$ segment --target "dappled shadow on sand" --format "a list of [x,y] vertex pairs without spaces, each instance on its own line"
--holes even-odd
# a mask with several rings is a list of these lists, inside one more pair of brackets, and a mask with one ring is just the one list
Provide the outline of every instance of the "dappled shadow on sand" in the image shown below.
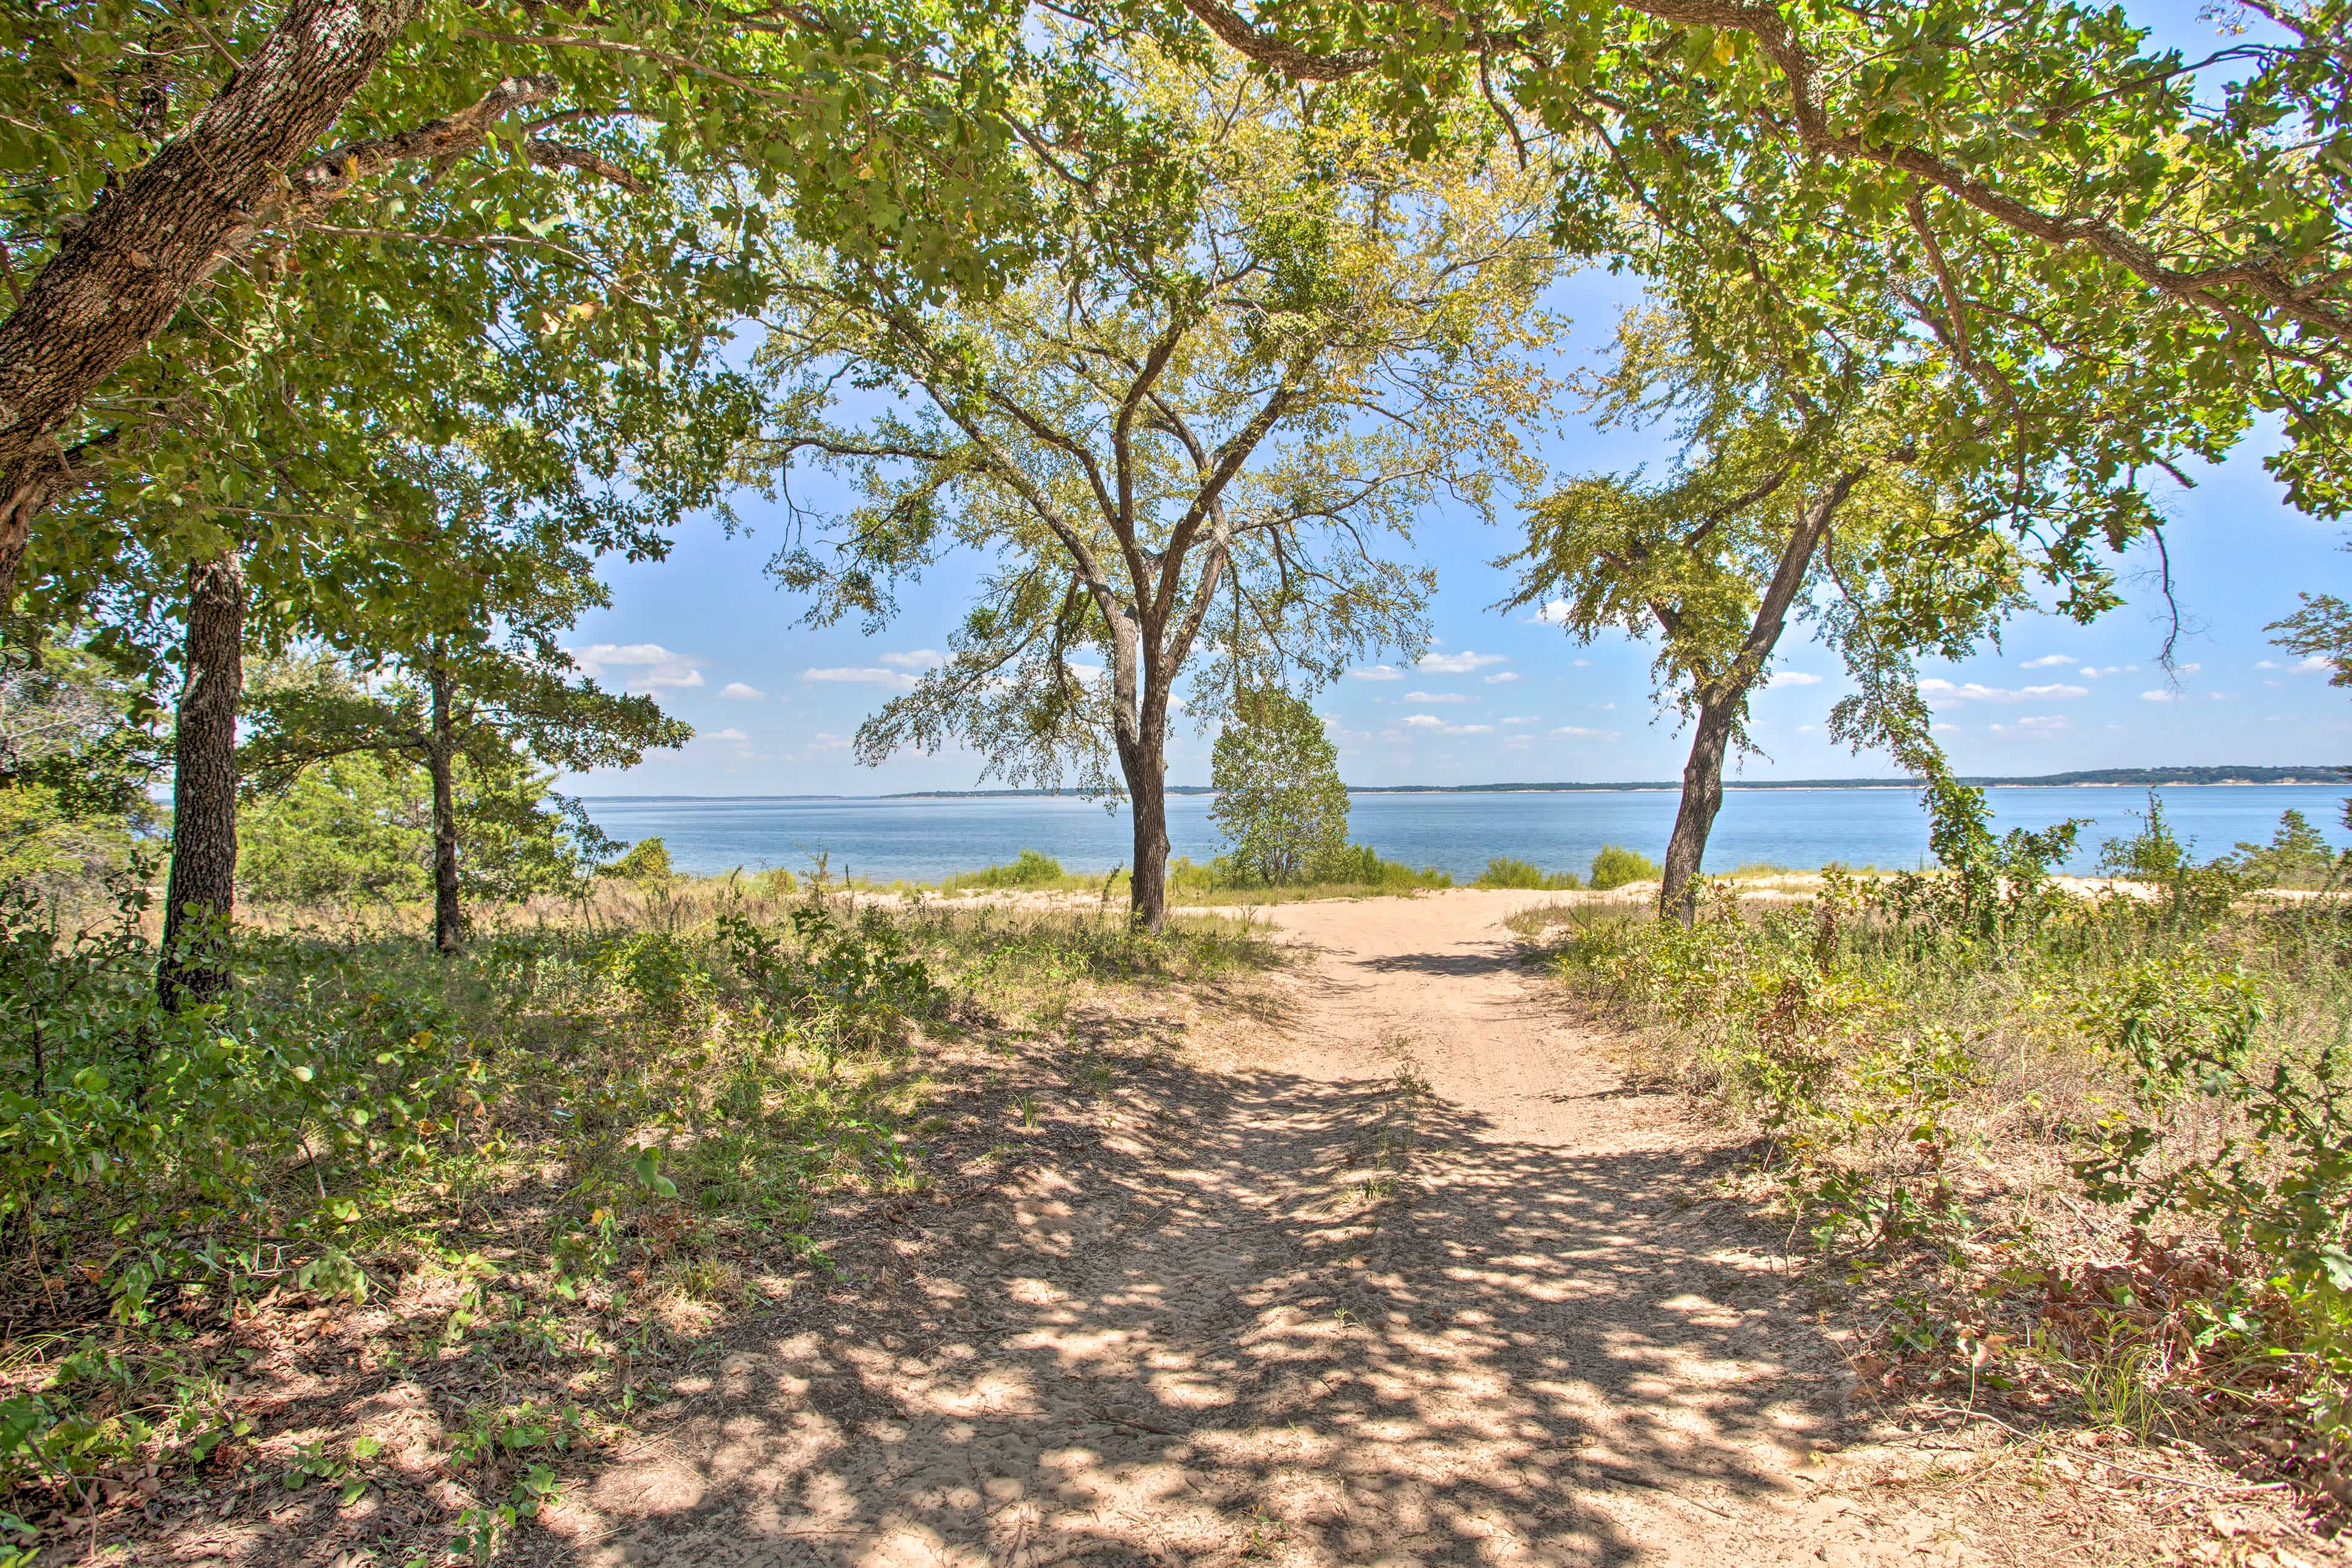
[[1332,1084],[1269,1070],[1220,1075],[1158,1056],[1129,1059],[1093,1137],[987,1203],[917,1211],[906,1231],[863,1250],[847,1289],[804,1302],[726,1358],[652,1445],[576,1483],[547,1531],[516,1542],[529,1557],[589,1563],[1202,1562],[1619,1562],[1651,1553],[1658,1531],[1717,1537],[1836,1415],[1834,1367],[1731,1205],[1701,1202],[1711,1153],[1667,1151],[1587,1156],[1511,1142],[1405,1080]]

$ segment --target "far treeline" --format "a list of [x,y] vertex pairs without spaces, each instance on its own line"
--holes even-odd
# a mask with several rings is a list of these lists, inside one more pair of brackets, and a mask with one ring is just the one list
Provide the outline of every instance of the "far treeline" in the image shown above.
[[[2344,784],[2352,767],[2218,766],[2086,770],[2031,776],[1954,775],[1958,783],[1977,787],[2028,787],[2271,784],[2325,786]],[[1679,789],[1679,781],[1571,782],[1529,782],[1455,784],[1347,785],[1351,795],[1650,791]],[[1730,780],[1726,789],[1920,789],[1925,779],[1884,777],[1795,780]],[[1070,791],[1034,790],[904,791],[879,799],[1010,798],[1054,795]],[[1216,794],[1213,785],[1168,785],[1171,795]]]

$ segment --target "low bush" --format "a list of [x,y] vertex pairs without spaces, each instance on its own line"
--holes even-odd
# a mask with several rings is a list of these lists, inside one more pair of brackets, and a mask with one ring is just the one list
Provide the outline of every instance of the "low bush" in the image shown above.
[[1260,902],[1402,894],[1453,886],[1452,875],[1440,868],[1415,868],[1381,858],[1370,846],[1347,845],[1319,852],[1306,867],[1302,880],[1283,884],[1266,884],[1230,857],[1219,856],[1203,866],[1182,857],[1171,862],[1168,883],[1171,892],[1198,902]]
[[[823,1194],[921,1183],[920,1074],[899,1045],[950,1000],[924,928],[837,900],[803,901],[780,927],[732,913],[694,928],[551,925],[495,936],[446,957],[412,941],[238,933],[237,984],[225,1002],[173,1015],[156,1005],[143,868],[132,868],[109,922],[74,931],[23,885],[0,894],[0,1220],[12,1238],[0,1290],[19,1342],[50,1348],[0,1370],[0,1511],[35,1519],[41,1489],[60,1508],[123,1473],[198,1463],[253,1426],[218,1413],[236,1344],[208,1327],[251,1318],[264,1304],[375,1298],[410,1271],[454,1268],[535,1307],[504,1317],[468,1309],[449,1331],[464,1345],[535,1322],[583,1399],[625,1409],[634,1375],[617,1343],[652,1331],[618,1273],[675,1268],[799,1270],[819,1257],[807,1231]],[[502,1490],[471,1500],[487,1519],[509,1504]]]
[[990,866],[978,870],[956,874],[942,880],[938,886],[942,892],[973,889],[1007,889],[1051,888],[1070,880],[1057,858],[1033,848],[1023,848],[1013,862]]
[[2269,845],[2240,842],[2231,864],[2250,887],[2313,889],[2332,886],[2345,879],[2352,851],[2339,856],[2300,812],[2291,808],[2284,812]]
[[1491,858],[1473,885],[1484,889],[1557,890],[1575,890],[1583,888],[1583,880],[1572,872],[1545,872],[1532,863],[1508,857]]
[[598,870],[600,875],[619,879],[642,882],[662,880],[673,875],[671,858],[663,840],[657,836],[636,841],[618,858]]
[[1610,890],[1639,881],[1655,880],[1663,877],[1662,868],[1641,853],[1615,845],[1605,845],[1594,857],[1591,867],[1590,886],[1596,890]]
[[[1936,823],[1944,869],[1863,882],[1832,868],[1810,903],[1748,905],[1728,881],[1708,884],[1693,925],[1643,919],[1529,921],[1526,933],[1552,944],[1563,978],[1633,1013],[1654,1066],[1757,1128],[1766,1173],[1794,1228],[1852,1279],[1911,1279],[1864,1366],[1891,1389],[1959,1376],[1986,1397],[2009,1389],[2030,1413],[2055,1399],[2096,1422],[2248,1422],[2303,1480],[2352,1504],[2352,1078],[2343,1021],[2352,1014],[2352,910],[2333,900],[2290,905],[2234,903],[2181,854],[2168,854],[2160,814],[2108,858],[2165,888],[2162,897],[2066,895],[2051,881],[2050,862],[2071,847],[2072,826],[1994,839],[1959,791]],[[2050,1224],[2070,1203],[2090,1231],[2069,1241]]]

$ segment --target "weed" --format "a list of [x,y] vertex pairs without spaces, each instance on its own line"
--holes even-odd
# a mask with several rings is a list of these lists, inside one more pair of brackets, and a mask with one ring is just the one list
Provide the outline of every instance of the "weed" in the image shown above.
[[1617,845],[1606,845],[1594,855],[1591,868],[1590,886],[1596,890],[1609,890],[1637,882],[1659,879],[1663,873],[1657,864],[1640,853]]

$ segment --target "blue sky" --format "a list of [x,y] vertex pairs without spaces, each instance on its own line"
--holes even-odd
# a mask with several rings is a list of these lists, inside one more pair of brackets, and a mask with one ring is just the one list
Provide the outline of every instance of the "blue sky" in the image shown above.
[[[2264,625],[2294,608],[2296,592],[2352,590],[2343,531],[2290,510],[2259,462],[2275,438],[2263,436],[2165,500],[2177,595],[2190,623],[2174,680],[2158,668],[2160,600],[2146,582],[2130,586],[2127,602],[2086,628],[2049,616],[2015,621],[1998,652],[1921,670],[1952,759],[1963,773],[2025,774],[2116,765],[2352,763],[2352,696],[2269,645]],[[939,651],[960,616],[975,563],[953,561],[906,595],[896,624],[871,639],[851,626],[813,630],[761,569],[779,542],[777,517],[755,500],[743,505],[751,531],[730,537],[708,519],[688,525],[667,562],[608,569],[614,604],[583,622],[570,646],[608,684],[651,692],[698,731],[695,741],[627,773],[604,772],[568,782],[582,794],[868,794],[977,785],[969,754],[903,755],[872,770],[856,764],[847,743],[856,726]],[[1582,647],[1527,613],[1494,613],[1510,581],[1487,563],[1511,547],[1513,527],[1436,510],[1421,522],[1417,547],[1440,575],[1430,658],[1358,673],[1321,695],[1349,784],[1663,780],[1678,775],[1686,740],[1652,699],[1648,648],[1618,637]],[[1878,757],[1854,758],[1823,734],[1824,717],[1844,689],[1836,661],[1790,626],[1772,688],[1756,697],[1751,728],[1764,752],[1741,764],[1749,777],[1858,776],[1888,772]],[[1605,347],[1625,285],[1597,275],[1564,281],[1557,298],[1574,321],[1571,357]],[[1622,466],[1656,453],[1572,426],[1546,448],[1555,474]],[[1210,739],[1181,721],[1170,745],[1172,782],[1206,783]],[[2211,47],[2190,5],[2131,7],[2184,47]]]

